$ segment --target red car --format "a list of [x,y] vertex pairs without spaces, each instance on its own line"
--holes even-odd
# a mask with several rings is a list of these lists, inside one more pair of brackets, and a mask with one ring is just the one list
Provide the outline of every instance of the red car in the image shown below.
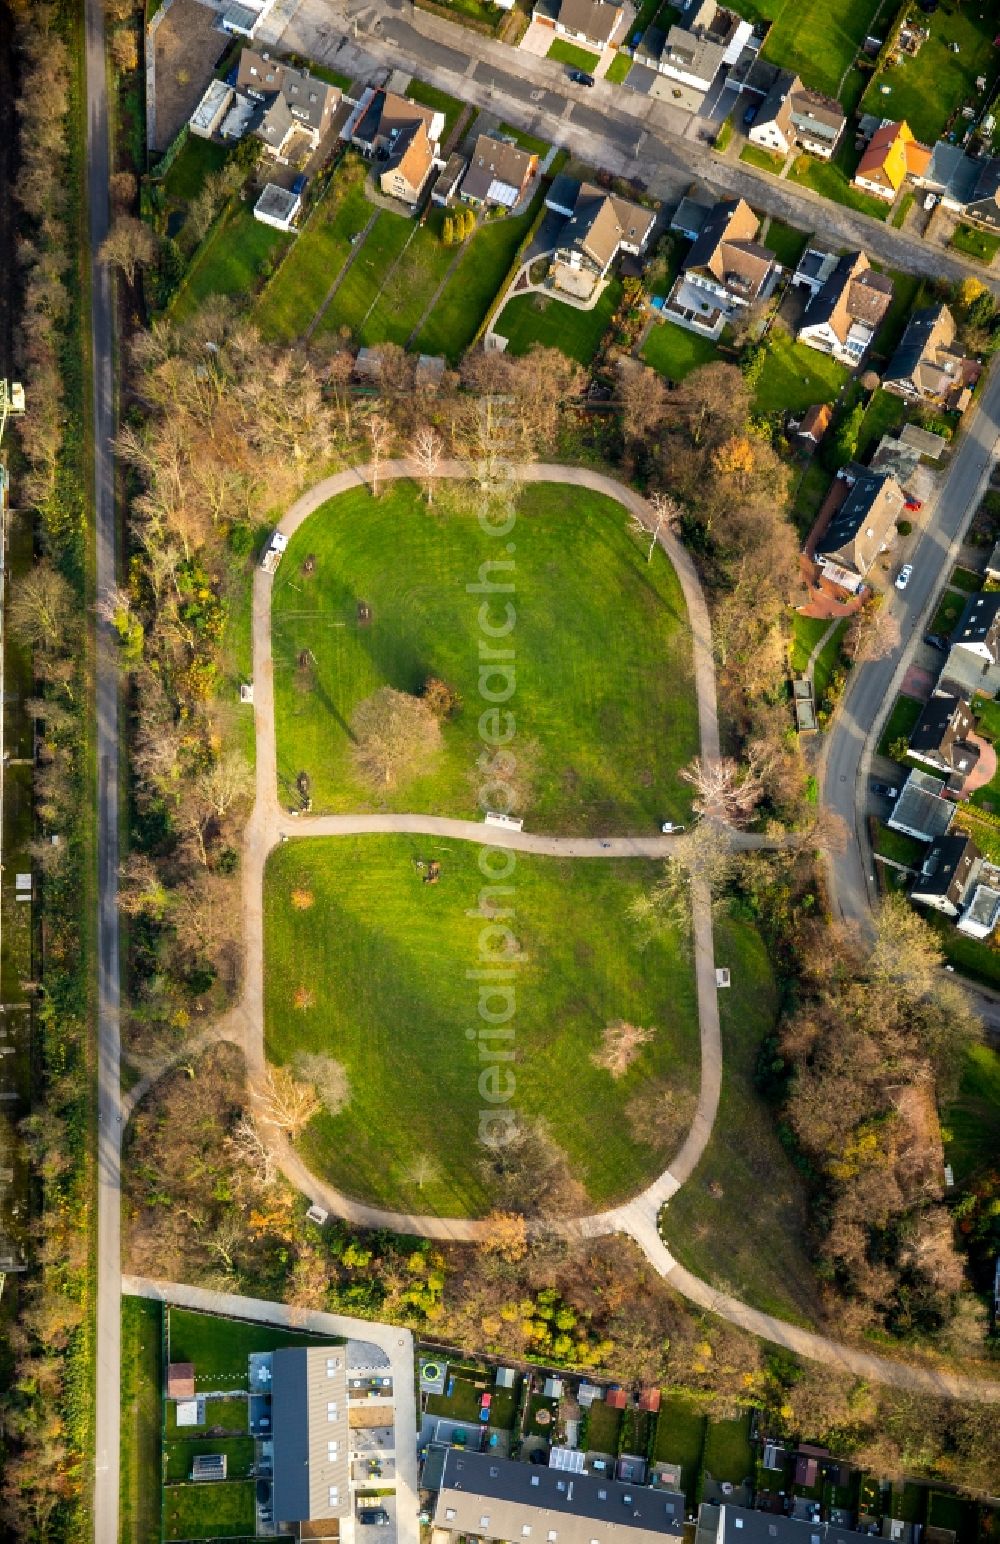
[[918,512],[922,507],[922,501],[917,499],[911,499],[906,501],[904,506],[907,511],[912,512]]

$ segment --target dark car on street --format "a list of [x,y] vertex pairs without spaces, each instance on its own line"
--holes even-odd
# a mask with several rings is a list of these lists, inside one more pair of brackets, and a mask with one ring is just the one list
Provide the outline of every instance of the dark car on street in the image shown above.
[[584,86],[591,87],[595,85],[595,80],[593,76],[581,70],[574,69],[570,71],[569,78],[575,83]]
[[743,122],[744,126],[748,127],[752,125],[756,118],[758,110],[757,105],[751,105],[744,110],[743,117]]
[[899,790],[895,787],[880,781],[872,780],[871,787],[873,792],[894,801],[899,796]]
[[925,635],[923,640],[925,644],[939,651],[946,652],[949,650],[950,646],[948,639],[942,635],[937,633],[932,632]]

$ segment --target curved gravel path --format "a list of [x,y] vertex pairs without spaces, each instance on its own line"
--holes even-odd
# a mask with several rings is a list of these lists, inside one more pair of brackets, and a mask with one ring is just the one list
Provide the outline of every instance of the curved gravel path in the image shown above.
[[[667,857],[674,839],[658,834],[610,838],[554,837],[430,815],[291,816],[278,802],[271,627],[272,577],[258,568],[254,574],[252,623],[256,746],[256,801],[244,837],[243,890],[246,970],[241,1001],[216,1027],[215,1038],[233,1040],[244,1047],[251,1076],[264,1070],[264,977],[263,878],[268,855],[279,841],[305,837],[390,833],[436,835],[541,854],[587,858]],[[676,1262],[658,1235],[659,1212],[694,1171],[712,1134],[721,1091],[722,1053],[713,944],[711,899],[706,883],[692,881],[692,908],[701,1051],[701,1079],[697,1109],[687,1136],[671,1164],[639,1195],[607,1212],[537,1224],[538,1230],[578,1239],[627,1233],[672,1287],[694,1304],[793,1352],[896,1387],[987,1401],[1000,1400],[1000,1384],[904,1364],[848,1347],[759,1311],[709,1286]],[[312,1201],[354,1224],[454,1242],[478,1242],[487,1235],[485,1221],[389,1211],[348,1196],[316,1177],[283,1135],[274,1143],[284,1176]],[[691,557],[668,530],[658,536],[678,574],[691,622],[701,755],[710,759],[720,755],[715,674],[708,607]],[[637,493],[603,474],[577,467],[538,463],[518,470],[522,482],[555,482],[587,488],[611,498],[651,528],[651,509]],[[326,478],[299,497],[277,527],[289,537],[327,501],[353,488],[371,484],[371,468],[359,467]],[[379,467],[380,482],[419,475],[411,462],[396,459]],[[468,474],[460,462],[443,462],[439,477],[463,478]],[[772,845],[734,832],[734,846]]]

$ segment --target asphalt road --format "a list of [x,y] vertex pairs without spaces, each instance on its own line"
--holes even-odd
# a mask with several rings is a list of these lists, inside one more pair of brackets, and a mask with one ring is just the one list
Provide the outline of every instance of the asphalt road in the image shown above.
[[[98,1023],[97,1262],[94,1535],[99,1544],[114,1544],[118,1537],[120,1410],[120,1203],[121,1121],[119,1057],[119,943],[117,909],[118,831],[118,668],[108,628],[98,622],[96,684],[98,805]],[[109,226],[109,139],[103,0],[86,0],[87,182],[91,260],[93,443],[97,591],[103,595],[116,581],[116,533],[112,444],[115,423],[113,302],[109,271],[96,258]]]

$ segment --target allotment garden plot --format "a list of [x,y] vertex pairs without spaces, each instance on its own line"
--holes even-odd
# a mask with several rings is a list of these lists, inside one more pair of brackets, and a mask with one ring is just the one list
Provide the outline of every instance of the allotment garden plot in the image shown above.
[[[293,537],[275,580],[271,601],[279,798],[288,807],[301,808],[305,789],[313,814],[382,810],[480,818],[481,714],[492,705],[481,697],[480,659],[482,594],[476,591],[483,564],[501,558],[511,569],[482,571],[514,584],[512,595],[496,595],[486,617],[505,622],[508,597],[516,616],[503,648],[512,650],[512,676],[489,676],[485,686],[496,695],[514,687],[501,709],[512,717],[515,808],[530,829],[552,833],[654,832],[663,819],[686,820],[691,805],[677,773],[698,750],[690,629],[677,574],[661,549],[646,562],[646,547],[629,534],[627,514],[616,502],[588,490],[557,484],[528,485],[522,495],[510,553],[446,484],[429,510],[416,486],[400,481],[376,499],[365,489],[341,495],[312,516]],[[458,695],[458,708],[442,722],[439,745],[414,775],[387,786],[362,777],[353,725],[358,707],[385,686],[418,696],[434,678]]]
[[[681,1145],[694,1110],[699,1073],[698,1023],[691,949],[684,929],[669,923],[651,939],[636,927],[630,907],[660,874],[660,864],[638,860],[568,860],[490,850],[489,860],[505,891],[489,890],[475,843],[399,835],[295,839],[275,849],[265,879],[265,1027],[267,1056],[317,1086],[326,1103],[298,1140],[311,1170],[349,1193],[384,1206],[445,1214],[477,1214],[499,1204],[526,1206],[542,1180],[570,1213],[628,1197],[653,1178]],[[508,1114],[532,1135],[523,1162],[504,1180],[483,1166],[489,1150],[480,1139],[505,1131]],[[481,999],[479,969],[502,970],[497,994]],[[632,1027],[624,1056],[621,1026]]]

